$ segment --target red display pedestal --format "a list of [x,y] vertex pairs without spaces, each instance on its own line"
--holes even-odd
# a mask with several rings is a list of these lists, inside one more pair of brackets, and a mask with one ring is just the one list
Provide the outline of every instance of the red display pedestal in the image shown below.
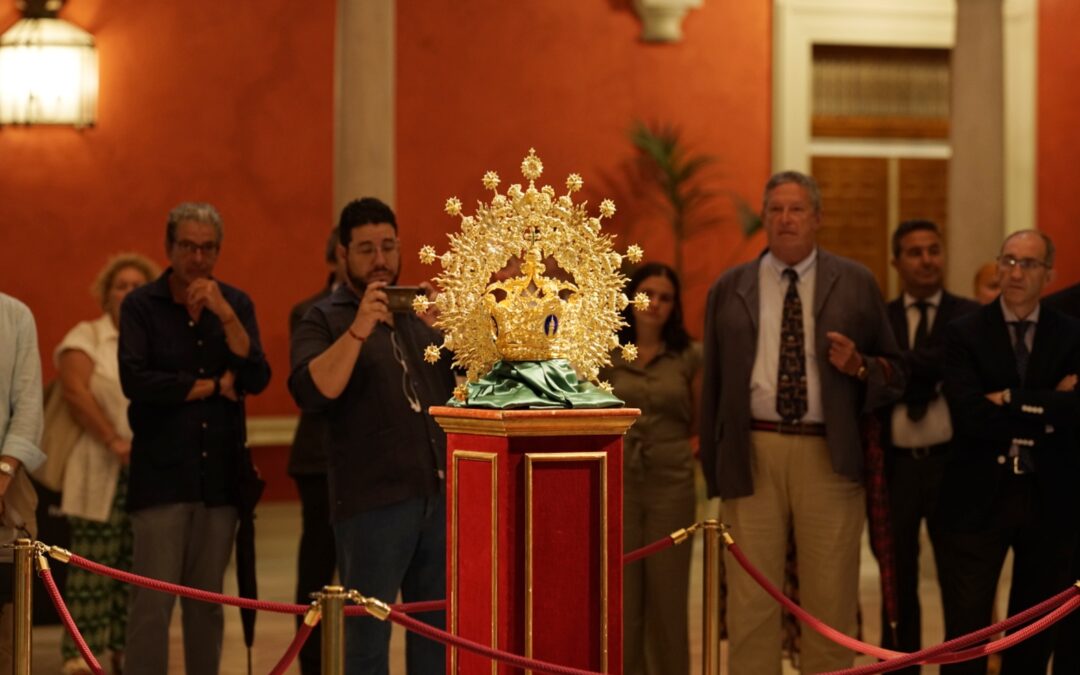
[[[615,674],[622,672],[622,436],[639,414],[638,409],[546,410],[497,410],[433,407],[430,412],[447,432],[447,551],[448,625],[451,632],[486,645],[562,665]],[[448,649],[448,674],[517,673],[521,671],[461,650]]]

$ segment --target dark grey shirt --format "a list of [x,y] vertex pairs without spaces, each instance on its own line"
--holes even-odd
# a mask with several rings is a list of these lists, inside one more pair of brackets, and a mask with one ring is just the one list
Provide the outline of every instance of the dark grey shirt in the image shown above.
[[[287,470],[290,476],[327,476],[327,454],[325,446],[326,426],[325,414],[321,411],[304,411],[300,414],[288,461]],[[291,339],[303,318],[314,304],[330,295],[333,289],[330,284],[319,293],[300,302],[291,310],[289,318],[289,334]]]
[[[455,384],[446,355],[435,364],[427,364],[422,357],[426,345],[441,343],[441,336],[413,314],[395,314],[395,328],[380,323],[365,342],[343,393],[334,400],[321,395],[311,376],[308,363],[332,345],[351,326],[360,302],[352,290],[344,285],[312,307],[297,326],[291,341],[290,392],[303,411],[325,411],[326,419],[331,518],[336,522],[363,512],[409,499],[438,494],[443,488],[442,476],[445,466],[445,434],[427,412],[429,406],[446,404]],[[421,411],[412,410],[407,392],[414,391]],[[397,341],[405,366],[396,358],[391,334]]]

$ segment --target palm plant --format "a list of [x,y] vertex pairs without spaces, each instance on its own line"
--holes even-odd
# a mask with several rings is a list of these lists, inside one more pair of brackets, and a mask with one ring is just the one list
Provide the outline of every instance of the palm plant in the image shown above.
[[636,119],[629,133],[630,140],[642,155],[646,172],[657,184],[665,201],[675,241],[675,253],[674,268],[682,275],[682,248],[690,230],[709,223],[715,218],[702,218],[703,207],[716,194],[702,186],[703,171],[717,160],[713,155],[692,152],[683,141],[681,129],[673,124],[656,123],[648,124]]

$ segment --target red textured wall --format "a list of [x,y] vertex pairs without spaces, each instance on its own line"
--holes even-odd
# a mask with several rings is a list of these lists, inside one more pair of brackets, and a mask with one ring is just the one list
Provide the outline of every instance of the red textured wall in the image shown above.
[[[101,57],[99,123],[86,131],[45,127],[0,129],[0,289],[27,301],[38,319],[42,349],[48,353],[71,325],[98,312],[86,289],[107,255],[120,250],[142,250],[163,263],[163,223],[169,207],[186,199],[210,200],[221,209],[227,231],[217,275],[252,294],[275,375],[269,390],[251,402],[255,414],[289,414],[295,410],[284,386],[288,360],[287,313],[292,304],[316,290],[322,282],[321,252],[332,214],[332,124],[334,4],[264,0],[256,10],[218,2],[71,0],[61,15],[95,34]],[[467,204],[484,195],[479,180],[485,169],[497,169],[509,184],[529,146],[535,146],[548,167],[543,180],[559,186],[571,170],[582,174],[593,209],[602,197],[614,197],[620,209],[608,229],[645,246],[648,258],[674,259],[666,221],[650,194],[624,173],[635,153],[625,136],[633,118],[678,123],[695,150],[717,156],[709,186],[720,194],[709,213],[719,222],[693,236],[686,247],[687,315],[692,332],[700,333],[705,289],[721,270],[756,253],[760,243],[742,244],[729,193],[754,202],[769,171],[771,16],[767,2],[709,2],[687,15],[684,42],[672,45],[643,44],[638,38],[640,23],[625,0],[589,2],[479,0],[467,3],[397,3],[397,200],[406,255],[405,281],[429,274],[414,258],[421,242],[445,246],[445,232],[453,222],[441,212],[445,197],[457,194]],[[18,18],[11,1],[0,0],[0,31]]]
[[1080,281],[1080,230],[1077,226],[1075,199],[1077,185],[1080,181],[1080,130],[1077,126],[1077,112],[1080,108],[1080,89],[1075,85],[1080,79],[1080,50],[1076,49],[1075,29],[1080,23],[1080,4],[1074,0],[1039,0],[1038,105],[1038,152],[1037,163],[1038,181],[1037,206],[1039,226],[1051,235],[1059,249],[1055,289]]
[[[246,290],[253,298],[275,377],[269,390],[250,404],[254,413],[288,413],[295,410],[284,386],[288,363],[287,316],[292,304],[318,289],[323,279],[322,250],[332,217],[332,115],[334,3],[263,0],[253,5],[205,0],[71,0],[60,16],[94,33],[99,49],[101,87],[97,126],[81,132],[68,128],[0,128],[0,289],[25,301],[37,315],[42,351],[48,353],[76,321],[99,314],[87,287],[109,254],[122,250],[139,250],[164,263],[164,221],[170,207],[183,200],[210,201],[218,207],[225,222],[224,245],[217,276]],[[0,0],[0,32],[19,18],[11,0]],[[52,374],[51,358],[46,356],[47,377]]]
[[535,147],[546,168],[540,184],[550,184],[561,193],[567,173],[580,172],[593,211],[604,196],[614,198],[619,212],[606,228],[621,235],[619,249],[636,240],[645,247],[647,259],[673,260],[672,243],[663,213],[652,203],[649,193],[625,177],[625,167],[635,154],[626,134],[634,118],[679,124],[695,150],[717,156],[708,187],[720,193],[709,213],[720,222],[694,236],[685,248],[687,292],[684,302],[691,332],[701,334],[705,291],[721,270],[754,254],[759,248],[757,241],[743,246],[729,192],[755,203],[770,169],[771,3],[712,1],[689,13],[684,23],[684,40],[676,44],[646,44],[639,41],[640,23],[626,0],[580,2],[479,0],[465,3],[397,3],[397,203],[408,272],[415,278],[421,271],[414,252],[424,242],[445,250],[447,228],[457,224],[441,211],[446,197],[457,195],[470,213],[477,199],[490,199],[479,180],[487,169],[498,170],[504,185],[523,181],[518,166],[530,147]]

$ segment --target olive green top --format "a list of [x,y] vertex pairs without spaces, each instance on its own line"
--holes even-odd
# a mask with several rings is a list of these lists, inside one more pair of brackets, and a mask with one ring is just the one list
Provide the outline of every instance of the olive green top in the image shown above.
[[689,451],[689,438],[697,432],[690,427],[694,416],[693,406],[692,381],[702,367],[702,352],[700,343],[693,343],[681,353],[664,349],[647,364],[629,363],[617,355],[613,355],[613,365],[603,370],[600,375],[614,386],[614,394],[624,401],[627,406],[641,409],[642,414],[628,432],[625,440],[624,463],[629,467],[638,465],[647,471],[650,466],[675,464],[689,467],[692,460]]

